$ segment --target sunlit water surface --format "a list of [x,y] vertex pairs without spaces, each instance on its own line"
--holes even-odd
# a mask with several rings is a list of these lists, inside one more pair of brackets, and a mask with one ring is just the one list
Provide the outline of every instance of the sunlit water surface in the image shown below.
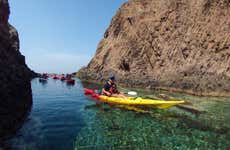
[[[141,108],[147,113],[142,113],[130,110],[122,106],[111,106],[107,104],[98,104],[84,95],[83,86],[80,80],[76,79],[77,83],[73,86],[69,86],[64,82],[51,79],[46,83],[39,83],[38,79],[32,80],[33,102],[33,106],[30,114],[23,126],[13,138],[7,142],[13,149],[54,150],[91,149],[169,149],[230,149],[230,117],[230,102],[228,98],[202,98],[181,94],[163,92],[178,99],[184,99],[191,102],[194,107],[198,109],[202,109],[203,113],[199,115],[195,115],[189,112],[174,107],[169,109],[163,110],[151,108]],[[98,85],[88,84],[84,83],[85,86],[95,89],[101,87]],[[148,93],[140,92],[143,95],[150,94],[157,95],[163,91],[147,92]]]

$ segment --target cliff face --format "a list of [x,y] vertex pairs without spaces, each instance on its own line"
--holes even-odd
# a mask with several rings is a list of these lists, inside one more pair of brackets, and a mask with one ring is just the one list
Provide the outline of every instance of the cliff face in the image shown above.
[[118,81],[128,86],[134,86],[152,88],[168,89],[186,92],[201,95],[226,96],[230,96],[230,0],[198,0],[194,1],[186,0],[130,0],[122,6],[112,20],[110,25],[104,34],[104,38],[99,44],[95,56],[87,66],[78,72],[78,76],[83,79],[102,81],[107,79],[108,75],[112,72],[118,77]]
[[25,63],[25,59],[23,55],[19,51],[19,39],[18,34],[15,28],[8,23],[8,20],[10,12],[8,0],[0,0],[0,86],[1,84],[0,93],[0,142],[3,137],[16,130],[24,119],[27,113],[31,106],[32,102],[32,94],[31,89],[30,80],[35,74],[29,69]]

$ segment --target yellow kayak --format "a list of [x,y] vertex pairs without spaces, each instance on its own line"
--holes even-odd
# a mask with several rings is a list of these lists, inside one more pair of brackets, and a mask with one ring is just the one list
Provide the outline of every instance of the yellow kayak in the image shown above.
[[103,96],[105,95],[101,95],[100,94],[99,99],[102,101],[115,104],[128,105],[145,106],[150,105],[154,106],[158,108],[167,108],[175,105],[184,103],[184,101],[171,101],[161,100],[145,99],[140,97],[136,98],[130,97],[127,99],[113,97]]
[[185,101],[178,100],[174,101],[160,100],[149,99],[145,99],[140,97],[135,98],[131,97],[129,97],[126,99],[122,98],[112,97],[101,95],[96,94],[93,90],[87,89],[85,87],[85,94],[88,95],[93,95],[91,96],[100,101],[101,101],[114,104],[126,105],[143,106],[153,106],[159,108],[166,108],[174,106],[179,104],[183,104]]

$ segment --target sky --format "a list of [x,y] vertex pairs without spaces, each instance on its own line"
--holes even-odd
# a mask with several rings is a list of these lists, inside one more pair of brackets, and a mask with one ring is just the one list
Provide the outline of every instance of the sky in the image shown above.
[[108,27],[112,18],[123,3],[124,3],[128,0],[9,0],[10,3],[11,13],[9,22],[16,28],[19,33],[20,43],[20,51],[25,56],[27,65],[33,70],[40,73],[48,72],[49,73],[70,73],[75,72],[82,67],[87,65],[88,63],[95,54],[97,46],[102,38],[105,31]]

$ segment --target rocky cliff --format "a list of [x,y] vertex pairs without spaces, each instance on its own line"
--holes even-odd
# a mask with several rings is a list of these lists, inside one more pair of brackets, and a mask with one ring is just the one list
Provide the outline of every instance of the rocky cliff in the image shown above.
[[0,93],[0,144],[2,139],[2,138],[8,135],[17,129],[22,121],[23,121],[27,113],[31,106],[32,102],[32,96],[31,89],[30,80],[35,74],[29,69],[25,63],[25,57],[20,53],[19,48],[19,39],[18,34],[15,28],[8,23],[8,20],[10,12],[8,0],[0,0],[0,86],[1,84]]
[[77,74],[81,79],[94,80],[101,82],[107,79],[108,75],[112,72],[117,76],[119,82],[132,87],[146,87],[152,89],[159,88],[185,92],[200,95],[226,96],[230,96],[230,1],[228,0],[142,0],[128,0],[117,12],[113,18],[109,27],[104,33],[104,37],[99,44],[95,56],[90,62],[87,67],[81,69]]

